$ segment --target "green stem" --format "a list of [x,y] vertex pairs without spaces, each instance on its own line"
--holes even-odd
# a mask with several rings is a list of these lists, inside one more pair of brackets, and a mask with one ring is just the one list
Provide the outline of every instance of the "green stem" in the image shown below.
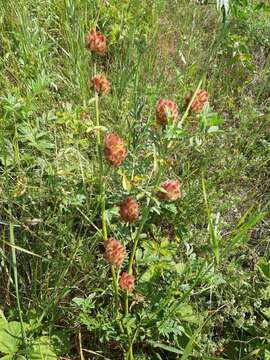
[[129,346],[127,354],[127,360],[134,360],[133,349],[133,344],[137,335],[138,329],[139,328],[137,328],[134,333],[133,337],[129,339]]
[[[142,216],[142,220],[136,234],[131,252],[131,254],[129,260],[128,269],[128,273],[131,274],[133,273],[133,265],[136,251],[141,233],[148,218],[151,209],[150,204],[150,200],[147,205],[144,209]],[[129,311],[128,298],[128,294],[126,291],[125,298],[125,315],[127,316]],[[160,180],[162,172],[162,169],[160,164],[158,173],[156,178],[155,185],[156,186]]]
[[[106,200],[104,175],[103,166],[102,146],[100,128],[100,120],[99,103],[99,99],[98,94],[99,93],[95,92],[95,102],[96,116],[97,138],[98,155],[99,167],[99,175],[100,197],[101,204],[102,222],[102,232],[103,240],[106,241],[108,237],[107,227],[106,212]],[[115,307],[116,319],[119,325],[120,330],[123,334],[124,331],[121,323],[119,320],[119,303],[118,286],[118,282],[114,266],[111,266],[111,270],[113,282],[114,293],[115,303]],[[96,76],[96,63],[94,66],[94,72]]]
[[130,360],[134,360],[133,351],[133,343],[131,340],[128,353],[128,359]]
[[189,111],[193,103],[194,99],[195,99],[200,88],[203,81],[203,80],[202,78],[199,82],[197,87],[185,111],[185,112],[182,117],[179,123],[182,125],[189,113]]
[[118,285],[118,280],[116,274],[115,267],[113,266],[111,266],[111,270],[113,282],[114,291],[115,303],[115,314],[116,320],[118,324],[119,328],[122,334],[123,332],[124,334],[124,330],[121,322],[119,319],[119,302]]
[[[128,273],[131,274],[133,273],[133,264],[137,247],[139,240],[141,232],[148,218],[149,213],[150,211],[150,207],[148,203],[148,206],[146,206],[142,215],[142,220],[140,226],[137,231],[134,241],[129,260],[128,269]],[[126,292],[125,295],[125,315],[127,316],[129,311],[128,296],[128,292]]]
[[111,269],[112,277],[113,281],[113,285],[115,294],[114,293],[115,297],[116,313],[116,318],[118,317],[119,313],[119,306],[118,289],[117,277],[116,274],[115,268],[112,264]]
[[128,293],[126,290],[125,294],[124,303],[125,312],[125,316],[127,316],[129,311],[128,297]]
[[[102,147],[100,129],[100,120],[99,103],[99,99],[98,94],[99,93],[95,92],[95,100],[96,116],[97,138],[98,153],[99,169],[99,175],[100,197],[101,204],[102,220],[102,228],[103,240],[106,241],[108,236],[107,235],[106,213],[106,209],[105,204],[106,200],[105,191],[105,185],[103,175],[103,166]],[[95,75],[96,73],[96,64],[95,66]]]
[[22,336],[25,349],[26,349],[27,345],[27,339],[23,323],[22,312],[20,302],[19,292],[18,281],[17,262],[16,257],[15,241],[14,232],[14,224],[10,223],[9,226],[10,241],[12,254],[12,264],[14,276],[15,289],[16,295],[17,304],[21,328]]
[[99,173],[100,199],[101,203],[102,221],[102,228],[103,240],[106,241],[107,239],[107,231],[106,216],[105,199],[106,201],[105,193],[105,189],[103,175],[103,168],[102,149],[101,138],[100,134],[99,123],[99,102],[98,95],[96,92],[95,96],[96,110],[96,124],[98,128],[97,133],[97,144],[98,148],[99,166]]
[[[203,78],[201,78],[195,91],[184,113],[179,122],[180,125],[182,126],[189,113],[189,112],[194,100],[195,99],[202,84],[203,80]],[[173,142],[173,140],[171,140],[168,145],[168,148],[172,148]],[[177,127],[178,123],[177,121],[175,124],[175,127]]]

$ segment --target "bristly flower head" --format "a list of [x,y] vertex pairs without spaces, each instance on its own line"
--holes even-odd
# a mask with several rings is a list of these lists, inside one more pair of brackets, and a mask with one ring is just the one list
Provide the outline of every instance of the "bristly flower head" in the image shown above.
[[106,51],[106,37],[99,32],[97,32],[95,28],[91,28],[85,38],[86,42],[86,48],[87,48],[91,51],[96,53],[99,55],[104,55],[104,54]]
[[100,74],[96,74],[91,80],[91,84],[94,88],[97,93],[101,93],[108,94],[110,90],[110,83],[107,78],[104,75]]
[[122,220],[129,223],[133,223],[134,222],[138,219],[139,215],[139,206],[137,202],[133,199],[131,197],[127,197],[122,203],[120,207],[120,215]]
[[172,118],[173,122],[175,123],[177,119],[178,113],[178,108],[176,104],[173,101],[165,99],[161,99],[157,102],[156,109],[156,119],[158,123],[164,126],[165,125],[168,123],[168,118]]
[[181,186],[180,182],[177,180],[168,180],[160,184],[160,188],[165,191],[159,191],[157,194],[158,198],[162,200],[169,200],[174,201],[181,197],[181,189],[180,191]]
[[122,290],[126,290],[128,293],[132,293],[134,289],[134,287],[135,279],[133,275],[126,273],[128,272],[123,272],[120,277],[119,281],[119,285]]
[[124,260],[127,254],[126,255],[126,250],[124,246],[114,238],[109,238],[109,239],[105,241],[105,258],[108,262],[110,264],[116,266],[120,266]]
[[[203,109],[207,102],[208,102],[209,96],[208,92],[205,90],[200,90],[196,95],[191,105],[190,110],[192,112],[196,113],[200,113]],[[185,104],[186,108],[187,108],[194,94],[193,92],[189,92],[185,98]]]
[[110,165],[114,166],[118,166],[122,164],[122,163],[125,159],[127,155],[127,150],[123,141],[119,135],[115,133],[110,133],[106,136],[105,140],[104,151],[106,160],[108,161]]

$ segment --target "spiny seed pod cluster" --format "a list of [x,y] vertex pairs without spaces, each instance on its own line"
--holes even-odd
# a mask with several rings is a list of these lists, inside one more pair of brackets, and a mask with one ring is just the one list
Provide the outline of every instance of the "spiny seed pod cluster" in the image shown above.
[[181,197],[181,185],[179,181],[177,180],[169,180],[162,182],[160,185],[161,191],[158,192],[157,195],[161,200],[167,200],[174,201]]
[[139,215],[139,205],[135,200],[130,197],[127,197],[122,203],[120,207],[120,216],[122,220],[129,223],[133,223],[134,222],[138,219]]
[[[205,90],[200,90],[196,95],[190,107],[190,111],[195,113],[199,113],[201,112],[208,101],[209,99],[209,95],[207,91]],[[189,92],[185,98],[185,104],[186,108],[187,108],[192,99],[194,94],[193,92]]]
[[178,108],[176,104],[173,101],[165,99],[161,99],[157,102],[156,109],[156,117],[157,123],[164,126],[168,123],[168,119],[171,118],[175,124],[178,114]]
[[100,74],[96,74],[91,80],[91,84],[96,92],[99,93],[108,94],[110,90],[110,83],[107,78],[104,75]]
[[119,287],[123,290],[127,291],[128,293],[132,293],[134,289],[134,287],[135,279],[133,275],[126,273],[128,272],[123,272],[120,277],[119,282]]
[[105,241],[105,258],[109,264],[119,267],[123,262],[125,258],[127,255],[125,247],[118,241],[114,238],[110,238]]
[[125,145],[122,139],[118,134],[114,133],[110,133],[105,137],[104,150],[105,157],[109,164],[115,167],[121,165],[125,159],[127,155],[127,150]]
[[86,42],[86,48],[95,53],[99,55],[104,55],[106,51],[106,37],[99,32],[97,32],[95,28],[91,28],[85,38]]

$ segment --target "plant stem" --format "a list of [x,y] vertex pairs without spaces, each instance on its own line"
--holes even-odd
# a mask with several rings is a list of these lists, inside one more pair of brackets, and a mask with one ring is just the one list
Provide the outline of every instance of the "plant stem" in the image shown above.
[[200,88],[203,81],[203,80],[202,78],[199,82],[197,87],[184,113],[179,123],[181,125],[182,125],[189,113],[189,111],[193,103],[194,99],[195,99]]
[[[141,233],[146,222],[147,221],[150,210],[150,207],[148,203],[148,206],[146,206],[142,215],[142,220],[140,225],[136,233],[136,234],[130,256],[128,268],[128,273],[131,274],[133,273],[133,268],[132,270],[136,250],[140,236]],[[125,295],[125,315],[127,316],[129,311],[128,298],[128,292],[126,292]]]
[[124,334],[124,330],[121,322],[119,319],[119,303],[118,286],[118,280],[116,275],[115,268],[114,266],[111,266],[111,270],[113,281],[114,292],[115,300],[115,314],[116,320],[118,324],[119,328],[122,334],[123,332]]
[[[180,120],[180,121],[175,123],[175,126],[176,128],[179,123],[181,127],[182,126],[188,115],[191,107],[193,103],[193,102],[197,95],[199,91],[203,81],[203,77],[199,82],[197,87],[183,115]],[[168,148],[172,148],[173,142],[173,140],[171,140],[168,145]]]
[[125,316],[127,316],[129,311],[128,297],[128,293],[126,290],[125,295],[124,304],[125,312]]
[[133,343],[131,340],[128,353],[128,359],[130,360],[134,360],[133,351]]
[[15,245],[14,228],[14,224],[10,222],[9,227],[9,231],[11,248],[12,256],[12,266],[14,275],[14,279],[16,296],[17,304],[19,315],[20,322],[22,335],[23,343],[26,350],[27,347],[27,339],[23,323],[22,312],[21,308],[19,295],[18,278],[17,266],[16,253]]
[[116,312],[116,317],[118,317],[119,311],[118,313],[119,309],[119,305],[118,290],[117,276],[116,275],[115,267],[112,264],[111,268],[113,283],[114,290],[115,294],[115,298]]
[[[139,227],[137,230],[130,256],[129,261],[128,269],[128,273],[131,274],[133,273],[133,265],[136,251],[140,236],[145,224],[147,220],[151,209],[150,205],[150,201],[148,201],[147,205],[144,209],[142,216],[142,219]],[[128,298],[128,294],[126,291],[125,298],[125,315],[127,316],[129,311]],[[158,173],[156,178],[155,185],[156,186],[160,180],[161,175],[162,173],[162,169],[160,164]]]
[[[105,183],[103,175],[103,166],[102,147],[100,129],[100,120],[99,103],[99,99],[98,94],[99,93],[95,92],[95,100],[96,116],[97,138],[98,153],[99,169],[99,174],[100,196],[101,205],[102,221],[102,231],[103,241],[106,241],[108,237],[107,229],[106,212],[106,200],[105,187]],[[111,269],[114,292],[115,304],[115,311],[117,322],[119,319],[119,305],[118,286],[118,282],[114,266],[111,266]],[[120,332],[124,332],[121,322],[119,321]],[[94,66],[94,72],[96,76],[96,63]]]
[[100,126],[100,122],[99,103],[99,99],[98,94],[99,93],[95,92],[95,97],[96,115],[97,137],[98,154],[99,168],[99,175],[100,197],[101,204],[102,220],[102,228],[103,240],[106,241],[107,239],[107,231],[106,216],[105,199],[106,201],[105,192],[105,186],[103,175],[103,168],[102,147],[101,141]]

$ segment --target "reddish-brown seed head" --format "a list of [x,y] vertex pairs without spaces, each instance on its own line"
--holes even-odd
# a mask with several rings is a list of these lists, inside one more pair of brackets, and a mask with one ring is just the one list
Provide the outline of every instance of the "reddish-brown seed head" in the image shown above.
[[157,194],[158,197],[162,200],[169,200],[173,201],[176,200],[181,197],[181,185],[179,181],[177,180],[168,180],[166,181],[161,183],[160,186],[164,191],[159,191]]
[[103,75],[101,74],[99,74],[95,76],[91,79],[91,84],[94,88],[96,92],[101,93],[107,94],[110,90],[110,83],[107,78]]
[[120,277],[119,282],[119,286],[122,290],[126,290],[128,293],[132,293],[134,289],[134,287],[135,279],[133,275],[126,273],[128,272],[123,272]]
[[177,119],[178,113],[178,108],[176,104],[173,101],[165,99],[161,99],[157,102],[156,109],[156,119],[158,123],[162,125],[166,125],[168,122],[168,118],[172,118],[173,122],[175,123]]
[[109,133],[105,138],[104,151],[106,160],[108,161],[110,165],[114,166],[118,166],[122,164],[122,163],[125,159],[127,155],[127,150],[123,141],[119,136],[118,134],[114,133]]
[[133,223],[134,222],[138,219],[139,215],[139,206],[137,202],[133,199],[131,197],[127,197],[122,203],[120,207],[120,215],[122,220],[129,223]]
[[116,266],[120,266],[124,260],[127,254],[126,255],[126,250],[124,246],[114,238],[109,238],[109,239],[105,241],[105,258],[109,264]]
[[99,55],[103,55],[106,51],[106,40],[105,36],[98,32],[97,32],[95,28],[91,28],[93,29],[90,29],[85,38],[86,42],[86,48],[87,48],[91,51],[96,53]]
[[[209,99],[209,94],[206,90],[202,90],[198,92],[193,101],[190,108],[190,111],[195,113],[199,113],[201,112],[208,101]],[[185,98],[185,104],[186,108],[187,108],[192,99],[192,98],[194,94],[193,92],[189,92]]]

